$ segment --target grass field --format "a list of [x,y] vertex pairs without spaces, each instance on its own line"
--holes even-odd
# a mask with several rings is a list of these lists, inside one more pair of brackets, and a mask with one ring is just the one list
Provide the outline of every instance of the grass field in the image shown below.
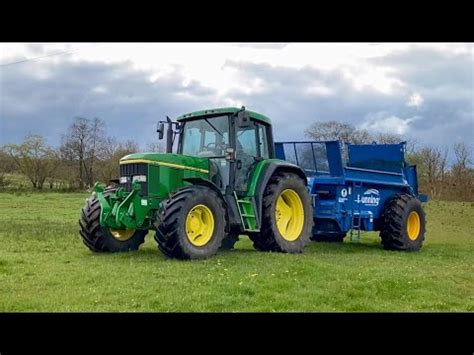
[[77,219],[86,194],[37,193],[26,195],[0,193],[0,311],[212,311],[268,311],[474,311],[474,203],[430,202],[425,206],[428,221],[425,245],[419,253],[405,253],[385,251],[381,248],[378,235],[374,233],[364,234],[361,242],[357,244],[346,241],[341,245],[314,243],[307,247],[304,254],[293,255],[256,252],[247,237],[242,238],[235,250],[223,252],[208,260],[188,262],[166,259],[157,249],[151,233],[138,252],[122,254],[92,254],[82,243],[79,236]]

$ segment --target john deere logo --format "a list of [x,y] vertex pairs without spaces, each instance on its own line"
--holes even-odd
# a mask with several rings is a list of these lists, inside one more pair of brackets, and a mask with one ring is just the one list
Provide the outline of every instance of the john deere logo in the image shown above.
[[364,192],[364,193],[360,200],[360,202],[366,205],[371,206],[378,206],[380,201],[379,192],[377,189],[369,189]]

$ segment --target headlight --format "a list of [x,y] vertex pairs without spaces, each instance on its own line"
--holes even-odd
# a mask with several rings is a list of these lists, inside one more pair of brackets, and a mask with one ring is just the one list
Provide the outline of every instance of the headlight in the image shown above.
[[121,184],[125,184],[129,182],[129,177],[125,176],[122,177],[121,176],[119,180]]
[[133,182],[137,181],[140,182],[146,182],[146,175],[135,175],[137,176],[133,176],[132,181]]

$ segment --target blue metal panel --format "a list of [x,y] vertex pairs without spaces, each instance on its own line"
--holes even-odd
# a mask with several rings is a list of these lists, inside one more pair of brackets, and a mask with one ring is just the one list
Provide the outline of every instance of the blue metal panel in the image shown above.
[[413,191],[417,196],[418,192],[417,172],[415,165],[412,165],[405,168],[405,174],[407,178],[407,180],[409,184],[412,188]]
[[330,174],[333,176],[339,176],[343,175],[343,167],[340,143],[339,141],[330,141],[326,142],[326,146],[327,156],[329,164]]
[[404,162],[405,142],[398,144],[370,144],[356,145],[350,144],[348,145],[349,159],[348,166],[352,167],[370,169],[374,170],[389,171],[401,173],[404,167]]
[[283,143],[276,143],[274,144],[275,148],[275,154],[277,159],[285,160],[285,156],[283,147]]

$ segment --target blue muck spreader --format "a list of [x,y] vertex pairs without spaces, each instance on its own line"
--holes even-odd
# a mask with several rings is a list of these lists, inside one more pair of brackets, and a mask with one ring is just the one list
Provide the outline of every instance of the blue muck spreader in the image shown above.
[[314,223],[311,239],[315,241],[326,241],[341,242],[349,233],[351,241],[360,241],[361,231],[379,231],[384,248],[394,250],[416,251],[421,248],[425,233],[425,215],[420,202],[427,202],[428,197],[418,193],[418,187],[416,166],[408,164],[405,159],[406,143],[392,144],[343,144],[339,141],[275,142],[275,154],[277,158],[288,161],[301,167],[306,173],[308,190],[312,198]]

